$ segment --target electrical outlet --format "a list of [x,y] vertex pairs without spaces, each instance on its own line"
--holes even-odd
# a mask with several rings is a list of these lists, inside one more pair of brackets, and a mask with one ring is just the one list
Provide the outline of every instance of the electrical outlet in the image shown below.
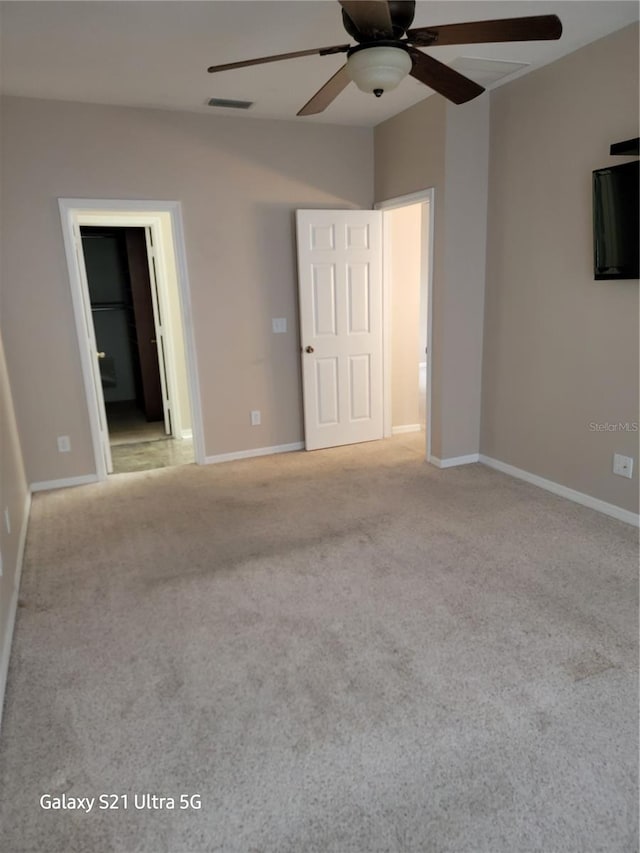
[[11,524],[9,507],[5,507],[4,514],[5,527],[8,535],[11,533]]
[[621,454],[615,453],[613,459],[613,473],[628,478],[632,478],[633,466],[634,461],[632,457],[628,457]]
[[286,333],[287,329],[287,322],[286,318],[273,318],[272,321],[272,327],[273,333]]
[[66,452],[70,452],[71,446],[70,440],[69,436],[58,436],[57,441],[58,451],[61,453]]
[[251,410],[251,425],[256,426],[261,424],[261,412],[258,410]]

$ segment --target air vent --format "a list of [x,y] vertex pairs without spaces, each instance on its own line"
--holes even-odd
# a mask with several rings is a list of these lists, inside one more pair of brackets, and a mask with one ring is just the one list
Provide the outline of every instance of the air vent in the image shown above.
[[218,98],[209,98],[208,103],[209,106],[233,109],[246,110],[252,107],[254,102],[238,100]]

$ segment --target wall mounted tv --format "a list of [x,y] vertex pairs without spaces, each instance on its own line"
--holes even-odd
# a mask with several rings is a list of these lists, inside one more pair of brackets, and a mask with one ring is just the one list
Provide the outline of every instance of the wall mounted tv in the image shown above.
[[639,258],[639,208],[640,204],[639,187],[639,160],[601,169],[593,171],[594,278],[598,280],[609,279],[640,279]]

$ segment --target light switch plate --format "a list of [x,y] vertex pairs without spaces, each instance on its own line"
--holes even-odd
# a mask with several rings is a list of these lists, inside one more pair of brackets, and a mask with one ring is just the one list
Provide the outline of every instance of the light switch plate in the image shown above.
[[286,333],[287,329],[287,322],[286,318],[273,318],[272,321],[272,327],[273,333]]

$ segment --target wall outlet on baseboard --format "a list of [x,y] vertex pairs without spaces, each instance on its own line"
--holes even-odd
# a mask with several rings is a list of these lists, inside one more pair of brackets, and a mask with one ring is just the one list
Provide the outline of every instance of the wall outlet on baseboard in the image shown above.
[[58,451],[61,453],[66,452],[70,452],[71,448],[70,437],[68,436],[58,436],[57,441]]
[[628,457],[621,454],[615,453],[613,459],[613,473],[628,478],[632,478],[633,466],[634,461],[632,457]]
[[258,410],[252,410],[250,414],[251,420],[251,425],[256,426],[261,424],[261,412]]

